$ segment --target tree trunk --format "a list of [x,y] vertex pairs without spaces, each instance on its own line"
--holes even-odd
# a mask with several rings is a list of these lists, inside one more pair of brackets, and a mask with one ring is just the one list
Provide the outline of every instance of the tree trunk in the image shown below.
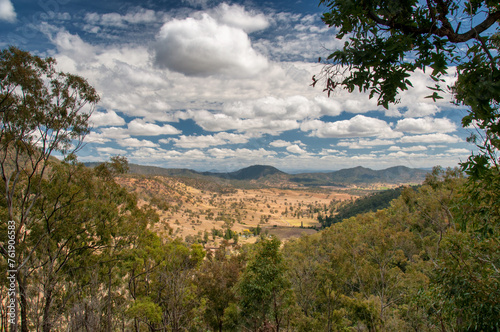
[[111,332],[112,330],[112,318],[111,314],[112,308],[111,294],[112,276],[111,272],[112,268],[110,265],[108,272],[109,273],[108,278],[108,287],[107,316],[107,332]]
[[48,289],[45,294],[45,303],[43,313],[42,331],[45,332],[50,332],[51,330],[52,325],[50,319],[50,309],[52,302],[52,287],[49,285]]
[[[28,309],[26,291],[26,279],[19,270],[17,273],[17,279],[19,291],[20,307],[19,305],[20,310],[21,322],[21,332],[28,332],[28,328],[27,311]],[[12,330],[11,328],[11,331],[17,331],[17,325],[16,328]],[[17,312],[17,307],[16,310]]]

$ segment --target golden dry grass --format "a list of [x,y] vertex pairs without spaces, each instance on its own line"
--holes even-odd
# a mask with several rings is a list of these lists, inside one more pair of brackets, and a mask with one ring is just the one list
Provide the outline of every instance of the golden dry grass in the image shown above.
[[[315,232],[314,230],[299,228],[319,226],[317,219],[318,211],[324,211],[334,201],[341,201],[353,198],[349,194],[331,189],[318,191],[298,190],[270,188],[262,189],[237,189],[229,193],[219,193],[190,187],[175,178],[158,176],[152,177],[142,177],[126,176],[117,178],[118,183],[139,196],[141,204],[151,203],[156,206],[161,222],[155,229],[164,236],[180,237],[184,239],[188,237],[202,237],[207,231],[212,242],[211,229],[223,229],[229,227],[234,231],[240,234],[247,234],[250,229],[258,226],[272,234],[275,234],[283,240],[305,233]],[[254,237],[246,238],[240,235],[240,242],[254,242]]]

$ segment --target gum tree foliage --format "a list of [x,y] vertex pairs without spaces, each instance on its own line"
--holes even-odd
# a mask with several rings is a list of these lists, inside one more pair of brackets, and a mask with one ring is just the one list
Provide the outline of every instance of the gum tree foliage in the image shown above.
[[213,255],[210,251],[206,259],[200,267],[195,279],[197,287],[198,294],[206,304],[204,308],[203,317],[207,324],[214,331],[229,331],[234,330],[234,326],[227,324],[230,308],[236,306],[237,300],[235,289],[239,277],[244,266],[244,254],[236,255],[229,254],[229,245],[223,243]]
[[5,187],[4,191],[10,218],[17,221],[20,229],[28,222],[30,210],[38,196],[33,194],[47,170],[47,162],[53,153],[61,153],[67,155],[76,152],[89,129],[88,120],[99,98],[93,87],[88,84],[86,80],[78,76],[56,71],[54,58],[43,59],[13,47],[1,51],[0,56],[0,114],[1,118],[0,129],[0,173]]
[[255,246],[254,256],[250,258],[237,286],[240,299],[241,319],[250,331],[281,331],[289,326],[292,315],[294,301],[290,283],[286,276],[287,266],[280,250],[281,241],[274,236],[270,238],[262,237],[260,241]]
[[[49,170],[49,158],[55,153],[70,155],[80,147],[80,143],[89,130],[88,119],[99,98],[93,87],[88,84],[86,80],[78,76],[56,71],[55,60],[51,58],[44,59],[13,47],[0,51],[0,162],[1,202],[7,213],[2,216],[2,226],[8,219],[16,222],[15,236],[17,275],[20,299],[21,331],[27,331],[26,302],[25,286],[26,286],[25,266],[40,243],[35,243],[34,247],[23,249],[23,241],[28,238],[32,227],[36,222],[32,210],[42,194],[41,190],[44,179]],[[0,251],[4,258],[8,255],[3,240]],[[18,327],[12,326],[13,331]]]
[[411,87],[410,74],[418,69],[427,72],[435,82],[429,99],[441,99],[440,93],[446,89],[442,76],[456,66],[457,80],[451,89],[457,105],[465,105],[470,111],[462,120],[463,126],[475,125],[482,135],[470,137],[481,148],[478,155],[471,156],[463,166],[472,177],[488,177],[487,173],[499,174],[497,151],[500,147],[499,101],[500,97],[500,59],[499,55],[500,37],[499,29],[500,3],[496,0],[472,0],[468,1],[450,0],[321,0],[320,4],[329,8],[323,16],[323,22],[336,29],[336,37],[346,40],[343,48],[330,54],[320,75],[313,77],[313,84],[322,83],[328,94],[341,87],[351,92],[356,89],[369,92],[370,98],[377,96],[378,104],[388,108],[389,104],[398,102],[398,93]]

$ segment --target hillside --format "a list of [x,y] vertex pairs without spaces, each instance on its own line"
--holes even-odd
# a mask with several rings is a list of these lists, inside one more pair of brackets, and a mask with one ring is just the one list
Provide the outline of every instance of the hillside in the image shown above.
[[[357,167],[330,172],[289,174],[278,169],[272,166],[264,165],[254,165],[232,172],[199,172],[188,169],[170,169],[158,167],[130,164],[130,174],[178,177],[185,180],[190,179],[204,180],[210,182],[216,181],[219,185],[242,188],[257,187],[276,187],[285,188],[318,187],[332,186],[339,187],[364,186],[369,185],[380,184],[380,186],[389,185],[418,184],[423,182],[428,171],[400,166],[393,167],[382,170],[374,170],[362,167]],[[90,163],[86,166],[93,167],[97,163]],[[221,184],[220,180],[224,180]]]
[[267,176],[272,175],[282,175],[287,174],[272,166],[260,165],[254,165],[239,170],[234,172],[224,173],[220,173],[206,172],[202,173],[203,175],[212,176],[218,177],[226,179],[239,180],[258,180]]
[[423,181],[428,172],[424,170],[410,168],[402,166],[397,166],[382,170],[372,170],[367,168],[361,167],[340,170],[332,173],[328,173],[328,177],[335,182],[358,184],[365,183],[371,183],[378,182],[395,184],[398,183],[419,183]]

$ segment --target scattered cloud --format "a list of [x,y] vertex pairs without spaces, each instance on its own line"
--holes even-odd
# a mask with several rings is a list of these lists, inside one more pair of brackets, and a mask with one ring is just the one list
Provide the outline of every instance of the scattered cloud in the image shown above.
[[85,142],[89,143],[100,144],[104,144],[111,141],[111,140],[104,135],[105,134],[94,132],[96,131],[91,131],[85,138]]
[[405,136],[400,139],[400,143],[458,143],[463,141],[457,135],[449,135],[441,133],[437,133],[435,134],[420,135],[410,136]]
[[269,134],[276,135],[284,131],[295,129],[299,128],[299,124],[296,120],[284,119],[275,119],[273,120],[265,118],[257,117],[249,119],[243,119],[231,116],[221,113],[217,113],[204,110],[198,111],[188,111],[189,118],[193,119],[200,127],[207,131],[223,131],[234,130],[240,132],[259,134],[267,133]]
[[86,14],[84,20],[89,24],[94,25],[98,25],[120,27],[126,27],[131,24],[144,24],[148,23],[155,22],[157,19],[155,11],[141,8],[137,8],[135,11],[131,11],[124,15],[117,13],[113,13],[99,14],[94,12]]
[[351,140],[341,140],[338,144],[337,142],[337,146],[347,147],[350,149],[364,149],[371,148],[375,146],[379,146],[390,145],[394,144],[394,140],[374,139],[359,139],[355,140],[349,139]]
[[214,148],[207,151],[213,158],[220,159],[224,159],[228,158],[245,161],[259,160],[259,161],[270,156],[278,154],[274,151],[266,150],[262,148],[258,149],[253,149],[255,150],[245,148],[237,149],[226,149]]
[[210,11],[211,15],[219,22],[228,26],[240,29],[248,33],[250,33],[268,28],[270,24],[268,18],[264,14],[246,10],[245,8],[237,4],[231,5],[222,2],[218,7]]
[[307,151],[303,149],[296,144],[292,145],[291,145],[286,148],[287,151],[292,153],[299,154],[306,154],[307,152]]
[[130,137],[130,135],[125,128],[117,127],[108,127],[104,128],[100,128],[100,132],[101,137],[108,139],[121,139]]
[[207,6],[210,0],[181,0],[182,2],[191,5],[189,6],[197,7],[201,7],[203,8]]
[[447,118],[434,118],[427,117],[423,118],[413,118],[403,119],[398,121],[396,126],[396,130],[398,131],[416,134],[433,133],[447,133],[456,131],[456,125]]
[[181,135],[178,139],[171,139],[174,141],[174,145],[177,147],[189,149],[190,148],[207,148],[213,146],[217,146],[231,144],[243,144],[248,142],[249,137],[245,135],[222,132],[214,135],[210,135],[190,136]]
[[[303,96],[292,96],[285,98],[267,97],[259,99],[242,102],[229,103],[225,104],[222,110],[223,113],[231,116],[248,119],[263,118],[271,120],[283,119],[302,120],[307,118],[320,116],[322,109],[315,100],[310,100]],[[324,105],[328,103],[323,100],[318,98]]]
[[126,138],[122,139],[116,141],[120,146],[128,148],[139,148],[154,147],[158,147],[159,145],[148,140],[141,140],[134,138]]
[[102,154],[109,155],[123,155],[127,154],[127,151],[125,150],[109,147],[97,147],[97,151]]
[[[284,168],[331,169],[359,165],[380,167],[401,164],[418,167],[427,167],[438,164],[447,165],[465,152],[462,146],[450,148],[450,144],[463,143],[454,116],[448,116],[450,96],[436,103],[424,97],[430,94],[426,86],[433,85],[427,75],[418,71],[409,78],[415,87],[402,93],[400,103],[385,110],[364,93],[339,90],[327,97],[320,86],[311,87],[311,77],[323,69],[316,59],[343,45],[322,22],[319,14],[308,15],[268,10],[264,13],[247,6],[202,0],[182,0],[197,9],[185,8],[168,12],[124,6],[122,12],[110,13],[90,12],[80,18],[81,33],[75,25],[43,23],[40,28],[54,46],[46,52],[57,59],[59,69],[84,76],[101,94],[99,109],[90,117],[95,129],[86,137],[93,155],[82,156],[90,160],[115,154],[125,154],[132,162],[169,167],[215,168],[219,169],[243,167],[252,163],[271,164]],[[446,79],[452,81],[451,73]]]
[[292,144],[293,143],[282,140],[275,140],[269,144],[270,146],[278,148],[287,147],[291,146]]
[[472,151],[464,148],[455,148],[453,149],[449,149],[448,148],[447,153],[454,154],[465,155],[469,155],[471,152]]
[[413,117],[424,117],[434,115],[440,112],[440,108],[435,104],[420,102],[418,102],[414,104],[404,113],[404,116],[408,118]]
[[93,127],[116,126],[121,126],[126,124],[125,120],[114,112],[115,111],[109,111],[109,110],[105,112],[94,112],[91,116],[90,121],[93,125]]
[[426,151],[428,148],[424,146],[420,145],[416,145],[418,146],[401,147],[397,146],[392,146],[387,150],[390,151],[398,151],[409,152],[422,151]]
[[142,120],[135,119],[128,123],[128,134],[136,136],[150,136],[169,135],[173,135],[182,133],[179,130],[172,126],[167,124],[162,126],[157,125],[152,123],[148,123]]
[[322,138],[336,138],[359,137],[365,137],[376,136],[380,138],[392,138],[402,136],[402,134],[392,130],[389,124],[382,120],[361,115],[357,115],[348,120],[344,120],[333,122],[324,122],[320,120],[304,121],[301,126],[301,130],[306,131],[311,131],[311,136],[314,136]]

